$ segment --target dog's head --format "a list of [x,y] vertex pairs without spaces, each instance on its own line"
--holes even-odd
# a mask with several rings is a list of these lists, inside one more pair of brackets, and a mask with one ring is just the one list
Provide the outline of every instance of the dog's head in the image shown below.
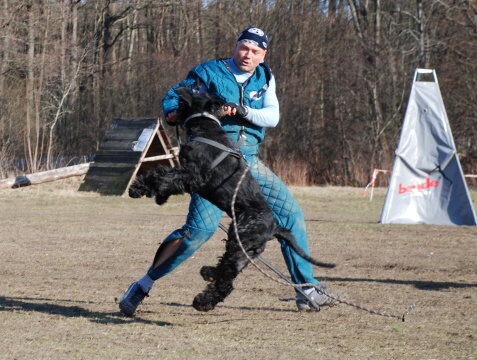
[[178,94],[179,98],[178,119],[180,124],[183,124],[188,117],[195,114],[206,112],[219,118],[225,115],[223,108],[224,102],[220,97],[205,93],[193,93],[188,87],[180,87],[174,90]]

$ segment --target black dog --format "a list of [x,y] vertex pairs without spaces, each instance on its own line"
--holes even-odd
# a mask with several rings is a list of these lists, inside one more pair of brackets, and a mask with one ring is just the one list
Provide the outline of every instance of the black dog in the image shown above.
[[[216,118],[223,116],[223,102],[220,98],[204,94],[192,94],[188,88],[180,88],[176,90],[180,98],[178,114],[179,120],[186,130],[188,142],[181,146],[179,157],[181,168],[171,168],[161,166],[134,181],[129,190],[129,196],[136,198],[145,195],[149,197],[155,196],[157,204],[163,205],[171,195],[187,193],[196,193],[205,198],[232,217],[231,206],[233,196],[242,175],[246,169],[246,163],[238,153],[232,150],[234,146],[232,141],[221,128],[220,121]],[[266,201],[256,180],[247,172],[238,190],[235,202],[235,214],[239,239],[247,253],[252,259],[264,251],[267,241],[275,237],[283,240],[305,259],[318,266],[333,268],[334,264],[322,263],[305,254],[303,250],[297,246],[295,239],[288,231],[278,225],[269,206]],[[236,237],[235,228],[232,223],[229,228],[225,252],[216,267],[204,266],[201,270],[202,277],[209,282],[205,291],[197,295],[193,302],[194,308],[200,311],[210,311],[233,291],[233,281],[249,261],[241,249]],[[231,154],[223,149],[232,149]]]

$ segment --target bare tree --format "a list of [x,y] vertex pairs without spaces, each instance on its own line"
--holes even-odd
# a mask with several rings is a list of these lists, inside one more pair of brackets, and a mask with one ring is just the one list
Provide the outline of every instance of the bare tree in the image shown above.
[[29,167],[31,171],[36,171],[37,167],[39,136],[40,130],[37,123],[35,128],[33,124],[33,118],[35,118],[35,73],[34,69],[35,61],[35,33],[36,23],[34,13],[35,8],[31,4],[27,4],[25,7],[28,14],[27,37],[28,50],[27,63],[26,102],[26,115],[25,152],[27,156]]
[[[325,0],[195,0],[133,0],[127,1],[95,0],[43,1],[3,0],[0,16],[0,163],[16,158],[32,171],[44,166],[53,167],[53,158],[60,156],[88,155],[95,152],[113,117],[161,116],[161,101],[166,91],[199,62],[230,56],[238,32],[248,25],[263,27],[271,37],[267,60],[275,73],[282,120],[276,129],[269,129],[261,156],[279,172],[281,164],[288,162],[298,167],[296,172],[283,170],[287,179],[294,182],[293,173],[306,177],[305,183],[329,183],[347,185],[365,184],[374,167],[387,168],[391,167],[415,67],[428,67],[436,69],[457,146],[465,167],[475,170],[477,154],[477,82],[475,72],[477,65],[477,6],[474,0],[366,0],[329,1]],[[12,169],[10,164],[0,164],[0,169]]]

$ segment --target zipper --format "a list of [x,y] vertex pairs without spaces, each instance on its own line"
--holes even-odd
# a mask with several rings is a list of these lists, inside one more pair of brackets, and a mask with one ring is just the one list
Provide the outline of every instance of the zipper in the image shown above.
[[239,85],[240,91],[240,105],[243,106],[244,106],[244,87],[243,85]]
[[[238,83],[234,75],[229,67],[227,63],[227,60],[223,60],[223,62],[225,66],[230,73],[232,77],[237,85],[239,89],[240,94],[240,98],[239,101],[241,106],[244,106],[244,91],[245,85],[249,82],[251,77],[246,80],[242,85]],[[236,141],[240,141],[241,138],[245,129],[244,121],[242,119],[241,121],[241,129],[239,132],[238,140]]]
[[237,82],[234,75],[229,67],[226,60],[224,58],[223,63],[227,69],[230,73],[230,74],[237,85],[239,89],[240,95],[240,99],[239,101],[241,106],[244,106],[244,89],[246,85],[247,85],[251,78],[250,76],[242,85]]
[[[242,84],[243,85],[239,85],[240,91],[240,102],[241,106],[244,106],[244,85]],[[241,129],[239,133],[238,139],[237,141],[239,142],[241,140],[243,133],[245,130],[244,122],[245,121],[241,120]],[[249,80],[245,81],[248,82],[248,81]]]

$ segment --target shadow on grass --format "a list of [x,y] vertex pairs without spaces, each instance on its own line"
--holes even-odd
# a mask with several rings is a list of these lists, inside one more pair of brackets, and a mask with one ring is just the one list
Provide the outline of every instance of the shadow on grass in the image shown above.
[[[257,311],[276,312],[285,313],[285,312],[298,313],[296,308],[289,309],[285,309],[268,307],[261,307],[239,306],[229,305],[221,303],[222,304],[217,305],[216,309],[221,309],[219,308],[225,309],[245,311]],[[158,303],[165,306],[176,307],[190,308],[193,306],[174,302],[160,302]],[[204,314],[204,312],[197,311],[197,314]],[[209,312],[213,314],[213,311]]]
[[75,303],[79,301],[67,300],[61,300],[38,298],[24,298],[6,297],[0,295],[0,312],[15,311],[36,312],[53,315],[58,315],[71,318],[85,318],[93,322],[103,324],[121,324],[138,323],[161,326],[167,326],[172,324],[160,321],[152,321],[135,317],[127,318],[118,311],[113,313],[92,311],[80,306],[60,305],[55,302],[64,301]]
[[442,282],[427,281],[409,280],[382,279],[357,278],[340,277],[322,277],[319,281],[342,282],[370,282],[391,284],[402,285],[410,285],[420,290],[433,291],[438,291],[442,290],[455,288],[456,289],[473,288],[477,287],[477,284],[471,283]]

